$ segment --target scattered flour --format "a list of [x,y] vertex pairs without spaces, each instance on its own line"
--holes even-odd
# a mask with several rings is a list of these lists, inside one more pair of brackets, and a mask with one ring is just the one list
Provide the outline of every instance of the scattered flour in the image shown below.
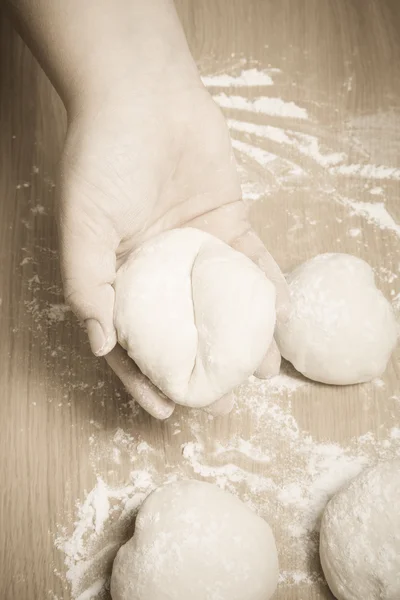
[[216,103],[220,106],[224,108],[247,111],[272,116],[305,120],[309,119],[306,109],[300,107],[293,102],[286,102],[280,98],[268,97],[263,96],[250,100],[241,96],[229,96],[225,93],[221,93],[213,96]]
[[242,132],[252,134],[259,137],[268,139],[279,144],[283,144],[294,148],[300,153],[312,159],[318,164],[325,167],[343,162],[346,158],[346,154],[336,152],[328,154],[323,154],[320,149],[318,139],[314,136],[283,129],[276,127],[267,125],[263,125],[230,119],[228,119],[228,125],[231,131]]
[[304,178],[306,175],[304,171],[300,166],[289,160],[279,160],[277,156],[261,148],[236,139],[232,139],[232,147],[242,155],[254,161],[271,173],[276,181],[281,185],[284,186],[291,181]]
[[365,179],[376,180],[389,180],[400,181],[400,169],[381,165],[361,164],[352,164],[348,165],[344,165],[330,168],[331,173],[348,176],[354,176]]
[[259,164],[264,167],[269,163],[273,162],[278,159],[275,155],[260,148],[244,142],[237,140],[233,139],[232,144],[233,148],[237,150],[243,154],[254,160]]
[[269,86],[273,85],[273,80],[266,70],[261,70],[254,68],[250,69],[242,70],[239,75],[230,75],[225,73],[219,74],[214,74],[202,77],[202,80],[205,86],[210,87],[244,87],[265,86]]
[[315,583],[320,581],[321,578],[318,576],[313,576],[307,573],[298,571],[280,571],[279,579],[279,583],[284,585],[286,587],[290,587],[294,586],[298,587],[302,585],[305,586],[309,586]]
[[396,233],[400,238],[400,225],[397,224],[389,213],[384,203],[379,202],[375,203],[363,202],[357,202],[342,198],[342,203],[352,209],[352,214],[364,216],[368,220],[382,229],[390,230]]
[[362,232],[361,229],[357,228],[351,228],[348,233],[349,233],[350,237],[354,237],[352,238],[358,237],[360,236]]
[[[140,474],[133,472],[131,476],[132,483],[116,488],[108,487],[99,476],[96,486],[87,495],[83,503],[77,505],[77,515],[72,536],[61,526],[54,545],[65,555],[66,579],[71,587],[71,591],[73,599],[91,598],[90,593],[95,597],[94,589],[97,595],[106,585],[114,557],[119,547],[126,539],[126,530],[144,499],[155,486],[150,473],[146,472]],[[107,523],[107,536],[104,535],[104,528]],[[140,484],[140,480],[146,480],[146,485]]]
[[392,302],[392,304],[395,310],[400,312],[400,293],[398,293],[394,298]]
[[[216,434],[213,423],[204,413],[182,411],[178,421],[163,424],[173,434],[179,424],[178,433],[184,432],[185,438],[181,445],[181,460],[165,463],[163,472],[155,467],[155,458],[164,456],[152,444],[150,431],[138,439],[121,429],[102,440],[103,452],[95,443],[92,458],[104,462],[104,456],[114,457],[114,448],[120,449],[115,465],[131,465],[128,481],[120,486],[106,484],[103,477],[98,476],[96,485],[77,508],[77,515],[72,533],[60,525],[56,545],[64,553],[67,570],[66,577],[71,586],[73,599],[90,598],[90,590],[106,590],[113,559],[119,547],[129,537],[137,509],[149,492],[161,483],[188,477],[195,477],[210,481],[238,495],[253,509],[270,522],[280,541],[281,566],[280,589],[296,586],[311,586],[322,582],[318,564],[318,544],[317,535],[322,510],[331,496],[365,467],[379,459],[400,456],[400,428],[393,427],[378,441],[371,432],[350,440],[345,448],[329,440],[318,441],[299,425],[294,416],[292,401],[303,402],[317,386],[298,375],[286,365],[282,374],[265,382],[253,377],[237,391],[236,403],[230,422],[229,432]],[[247,418],[250,437],[244,437],[241,424]],[[374,384],[359,387],[362,404],[362,389]]]
[[[277,146],[286,147],[324,169],[325,176],[350,176],[356,182],[360,180],[368,180],[372,182],[377,180],[400,181],[400,168],[385,165],[356,163],[347,165],[349,159],[344,151],[330,151],[328,145],[324,144],[327,151],[322,152],[320,142],[317,136],[295,130],[231,118],[226,121],[233,135],[254,136],[254,144],[234,137],[233,142],[234,148],[243,156],[252,159],[262,167],[273,167],[278,184],[282,186],[291,181],[293,186],[300,176],[305,183],[305,164],[294,161],[293,153],[289,158],[277,150]],[[261,96],[251,99],[236,94],[220,93],[214,95],[214,99],[222,108],[239,110],[268,117],[280,117],[302,121],[310,121],[308,111],[292,102],[285,101],[280,98]],[[254,68],[242,71],[240,75],[221,74],[204,78],[205,84],[210,87],[219,87],[248,88],[256,85],[273,87],[272,68],[268,72]],[[354,202],[339,197],[340,201],[352,207],[354,212],[366,218],[367,222],[395,232],[399,235],[399,226],[382,203]],[[249,186],[244,191],[244,199],[255,200],[272,191],[266,188],[263,195],[259,190],[255,192],[249,190]],[[373,195],[381,195],[385,192],[381,186],[372,186],[367,191]],[[257,141],[257,138],[275,144],[271,148]],[[325,183],[321,191],[325,194],[329,194],[329,188]],[[356,236],[354,228],[352,235]],[[332,190],[337,194],[334,186]]]
[[93,600],[93,598],[97,598],[103,591],[107,583],[107,579],[100,579],[96,581],[88,588],[81,594],[77,598],[77,600]]
[[372,195],[382,195],[384,192],[383,188],[379,186],[378,187],[374,187],[369,190],[369,193]]
[[390,431],[390,437],[391,439],[395,439],[400,440],[400,428],[398,427],[393,427]]
[[[154,445],[154,430],[147,427],[133,435],[121,428],[112,433],[97,428],[90,438],[92,466],[97,479],[93,488],[77,506],[73,527],[60,524],[55,544],[64,555],[67,579],[74,599],[85,600],[101,596],[107,588],[112,562],[119,547],[132,533],[135,515],[144,498],[159,484],[187,477],[196,477],[211,481],[241,497],[250,506],[270,522],[279,540],[281,569],[279,597],[284,599],[288,588],[320,586],[322,581],[318,558],[318,531],[321,512],[332,494],[364,468],[378,460],[400,456],[400,430],[395,423],[380,430],[379,439],[368,429],[340,446],[322,429],[311,433],[301,419],[308,418],[297,407],[306,404],[309,411],[330,409],[319,406],[319,385],[306,380],[285,365],[281,375],[265,382],[252,378],[237,390],[235,407],[229,419],[229,427],[207,415],[193,411],[177,411],[171,421],[160,426],[160,447]],[[298,193],[300,185],[311,186],[330,207],[338,203],[374,226],[400,234],[400,229],[383,203],[356,202],[343,197],[338,191],[337,182],[342,176],[351,177],[346,183],[370,180],[366,194],[383,195],[383,187],[370,187],[375,180],[400,181],[400,169],[370,164],[348,164],[348,157],[339,144],[334,151],[315,135],[315,125],[306,109],[278,98],[261,95],[252,100],[239,94],[245,89],[273,85],[273,69],[263,70],[251,67],[237,74],[222,73],[203,77],[203,83],[211,88],[224,88],[214,99],[223,108],[245,111],[248,119],[262,118],[263,124],[234,119],[228,120],[239,162],[244,199],[249,202],[272,195],[272,186],[258,173],[272,174],[280,189],[288,186],[289,195]],[[363,414],[379,405],[398,413],[400,405],[399,395],[388,391],[384,379],[355,388],[354,393]],[[43,305],[34,300],[25,307],[41,323],[63,321],[68,310],[61,305]],[[290,129],[265,124],[268,117],[290,119]],[[172,455],[162,441],[174,439],[180,454]],[[338,416],[342,407],[340,394],[330,397]],[[361,238],[362,228],[350,228],[347,235]],[[304,223],[313,224],[303,216],[295,230],[300,234]],[[312,124],[311,134],[296,130],[297,125],[303,129]],[[400,294],[392,300],[400,312]],[[33,281],[29,284],[35,289],[44,284]],[[234,96],[225,88],[235,88]],[[319,169],[308,169],[310,163]],[[27,256],[24,268],[29,268]]]
[[65,320],[65,314],[71,311],[70,307],[64,304],[50,304],[47,309],[47,317],[50,322],[61,322]]

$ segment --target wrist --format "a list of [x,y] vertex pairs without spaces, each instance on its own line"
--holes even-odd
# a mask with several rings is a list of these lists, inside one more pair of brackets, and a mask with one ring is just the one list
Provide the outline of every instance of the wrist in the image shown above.
[[15,0],[8,0],[8,4],[22,34],[59,93],[69,113],[88,103],[98,102],[115,88],[121,90],[135,86],[136,90],[151,88],[158,80],[171,86],[179,86],[182,79],[185,83],[199,78],[172,0],[67,0]]
[[62,97],[69,115],[88,108],[91,110],[115,100],[123,101],[124,98],[152,98],[161,102],[166,101],[169,95],[189,89],[202,86],[199,73],[187,46],[176,45],[176,41],[165,38],[161,39],[139,36],[133,39],[127,40],[125,45],[119,45],[118,54],[114,58],[106,57],[107,53],[106,49],[97,55],[94,64],[82,67],[79,75]]
[[145,96],[157,93],[167,96],[170,91],[200,84],[199,72],[192,57],[172,0],[129,0],[129,8],[124,15],[127,22],[123,27],[118,18],[118,24],[108,28],[104,37],[91,52],[87,54],[76,71],[76,76],[70,88],[65,91],[63,98],[69,112],[79,109],[83,106],[101,104],[109,98],[123,94]]

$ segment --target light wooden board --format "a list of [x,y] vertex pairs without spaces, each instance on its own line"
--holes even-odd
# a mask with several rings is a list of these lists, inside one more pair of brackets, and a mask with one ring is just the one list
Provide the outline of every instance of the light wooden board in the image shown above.
[[[53,215],[58,161],[66,125],[64,110],[53,88],[7,20],[0,18],[0,424],[0,598],[7,600],[70,599],[72,594],[65,580],[65,555],[54,547],[54,539],[63,524],[72,535],[77,503],[93,488],[99,475],[110,485],[121,486],[135,468],[138,476],[148,468],[156,484],[171,476],[209,477],[238,492],[270,521],[276,533],[284,581],[289,582],[296,571],[307,572],[293,548],[288,531],[304,514],[296,503],[282,506],[282,495],[293,481],[296,468],[310,470],[313,457],[324,452],[325,443],[339,444],[356,465],[399,452],[400,441],[391,434],[400,421],[399,361],[394,357],[382,381],[360,387],[332,388],[297,381],[292,390],[285,379],[281,389],[253,384],[240,390],[235,413],[222,421],[180,411],[167,423],[158,423],[140,411],[131,411],[128,397],[105,363],[92,357],[85,336],[69,312],[64,312],[57,253],[57,234]],[[378,285],[392,301],[399,292],[399,229],[383,220],[381,211],[374,223],[369,204],[378,202],[400,224],[400,182],[394,170],[382,180],[382,171],[355,169],[354,164],[383,165],[400,170],[400,5],[397,0],[191,0],[177,4],[194,55],[203,74],[230,73],[236,75],[244,68],[270,69],[273,86],[237,89],[213,89],[214,94],[240,95],[250,100],[258,96],[278,97],[307,111],[308,118],[301,120],[227,109],[226,116],[244,123],[273,126],[298,140],[292,145],[232,130],[233,138],[276,155],[276,161],[266,169],[242,152],[237,152],[244,180],[259,191],[251,207],[254,226],[285,272],[312,255],[327,251],[348,252],[365,258],[376,270]],[[327,588],[318,580],[313,584],[281,585],[275,597],[290,600],[330,598]],[[350,165],[350,173],[317,161],[304,136],[302,148],[296,133],[314,136],[324,157],[343,152],[341,166]],[[96,550],[104,549],[111,536],[118,544],[129,531],[125,528],[109,528],[107,522],[104,533],[96,539]],[[83,590],[97,579],[103,568],[100,557],[81,585]],[[324,484],[310,473],[318,501]],[[319,574],[315,552],[307,571]],[[317,511],[313,496],[305,495],[303,478],[302,497]],[[118,427],[125,432],[119,442],[113,438]],[[253,443],[248,454],[239,440]],[[262,477],[251,482],[243,473]],[[274,489],[263,486],[270,476]],[[329,481],[338,481],[328,468]],[[313,452],[306,450],[311,435]],[[318,477],[326,472],[317,464]]]

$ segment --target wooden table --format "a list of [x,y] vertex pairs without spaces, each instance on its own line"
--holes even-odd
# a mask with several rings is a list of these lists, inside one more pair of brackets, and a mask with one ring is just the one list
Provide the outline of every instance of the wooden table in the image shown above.
[[[123,388],[103,362],[92,357],[83,331],[63,305],[54,217],[57,167],[66,127],[65,112],[51,85],[5,17],[0,18],[0,359],[0,420],[3,428],[0,440],[0,599],[5,600],[71,599],[63,552],[55,547],[55,537],[70,539],[79,516],[76,506],[95,485],[99,498],[107,497],[118,513],[119,493],[101,495],[101,482],[118,490],[129,478],[139,495],[168,478],[185,476],[209,479],[236,491],[268,520],[275,530],[283,579],[275,598],[303,600],[332,597],[319,576],[315,531],[318,516],[331,493],[365,464],[400,453],[399,422],[400,412],[399,359],[393,358],[383,379],[359,387],[333,388],[305,382],[292,374],[268,384],[250,383],[238,392],[236,411],[228,418],[218,419],[179,410],[167,423],[158,423],[139,410],[132,410]],[[400,3],[396,0],[180,0],[177,5],[193,52],[203,74],[240,73],[242,69],[266,69],[274,85],[236,88],[212,88],[214,95],[225,93],[234,108],[232,96],[280,98],[308,113],[303,119],[226,108],[232,127],[247,196],[251,200],[253,224],[285,272],[315,254],[330,251],[353,253],[366,259],[375,269],[378,285],[399,310],[399,262],[400,212]],[[104,525],[90,501],[99,530],[88,555],[93,563],[73,589],[74,598],[106,574],[118,543],[125,539],[130,527]],[[250,148],[260,148],[272,155],[271,162],[255,159]],[[264,136],[244,123],[274,127]],[[369,165],[386,165],[386,171]]]

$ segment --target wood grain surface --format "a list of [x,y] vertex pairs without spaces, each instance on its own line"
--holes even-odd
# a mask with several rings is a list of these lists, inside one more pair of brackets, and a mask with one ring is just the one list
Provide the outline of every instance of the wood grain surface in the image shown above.
[[[110,485],[125,480],[131,469],[128,463],[117,464],[99,450],[120,427],[158,450],[151,463],[161,481],[166,470],[178,468],[189,476],[200,476],[182,463],[182,443],[192,440],[184,411],[178,411],[171,422],[158,423],[140,411],[131,411],[127,394],[103,361],[92,357],[84,332],[63,305],[54,214],[58,162],[66,127],[65,110],[48,80],[5,16],[0,16],[0,419],[0,599],[5,600],[71,599],[63,554],[53,545],[60,523],[72,532],[77,500],[82,500],[101,475]],[[325,148],[345,154],[349,165],[364,163],[400,168],[400,2],[394,0],[179,0],[178,9],[193,53],[204,74],[239,72],[243,65],[278,69],[273,90],[247,88],[237,92],[249,99],[261,95],[274,95],[308,110],[309,120],[297,121],[252,113],[251,121],[316,136]],[[327,251],[349,252],[365,258],[376,270],[378,285],[392,301],[399,292],[399,229],[381,227],[361,211],[352,211],[340,198],[358,202],[383,202],[389,214],[400,224],[400,181],[393,176],[379,181],[355,174],[336,173],[294,148],[233,131],[233,138],[262,148],[300,167],[307,177],[298,181],[280,178],[238,153],[238,160],[252,177],[271,191],[252,204],[252,219],[255,227],[285,272],[315,254]],[[379,385],[335,388],[314,384],[300,388],[290,399],[290,411],[300,430],[319,440],[346,445],[355,437],[368,433],[379,440],[400,418],[398,353]],[[214,420],[203,414],[192,417],[210,442],[249,435],[254,422],[251,408],[237,416]],[[331,598],[326,587],[318,578],[314,583],[279,587],[276,598],[290,600]],[[283,570],[296,569],[296,559],[282,545],[279,525],[274,524]],[[266,466],[238,455],[237,462],[255,473],[265,472]],[[281,449],[282,477],[291,455],[284,445]],[[247,121],[240,111],[227,109],[227,117]],[[382,186],[379,198],[369,192]],[[310,569],[319,570],[315,556]]]

